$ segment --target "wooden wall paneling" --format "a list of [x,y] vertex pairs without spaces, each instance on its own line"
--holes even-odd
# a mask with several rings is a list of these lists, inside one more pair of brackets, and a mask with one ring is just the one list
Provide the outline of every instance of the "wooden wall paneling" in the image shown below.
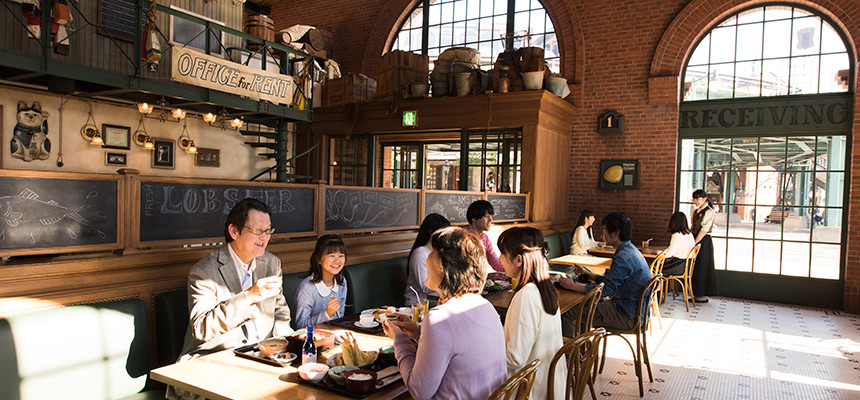
[[[543,202],[543,194],[537,188],[538,183],[536,181],[540,172],[538,160],[537,145],[538,147],[537,138],[538,129],[536,125],[526,125],[522,127],[521,176],[521,191],[531,193],[531,195],[536,201],[532,203],[529,213],[533,221],[542,221],[545,214],[538,203]],[[550,160],[545,160],[541,159],[541,163]]]

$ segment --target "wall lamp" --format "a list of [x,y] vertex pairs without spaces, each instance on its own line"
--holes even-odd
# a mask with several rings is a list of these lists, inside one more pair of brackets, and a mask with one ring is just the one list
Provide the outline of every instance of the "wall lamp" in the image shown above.
[[178,147],[182,149],[189,154],[197,154],[197,149],[193,140],[190,136],[189,132],[187,128],[187,119],[183,125],[183,129],[181,134],[177,141]]
[[84,140],[88,141],[92,145],[103,145],[103,140],[100,132],[96,123],[94,119],[93,110],[93,106],[88,101],[87,103],[89,107],[88,116],[86,121],[84,125],[81,129],[81,134]]
[[133,141],[139,146],[146,150],[154,150],[154,145],[153,140],[146,130],[144,124],[143,118],[143,114],[141,114],[138,127],[132,136]]

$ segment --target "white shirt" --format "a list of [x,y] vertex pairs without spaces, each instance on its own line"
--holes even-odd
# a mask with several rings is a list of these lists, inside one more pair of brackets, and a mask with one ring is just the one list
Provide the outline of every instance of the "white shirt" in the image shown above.
[[578,255],[587,254],[588,249],[595,246],[598,243],[592,239],[589,235],[587,230],[582,224],[576,228],[573,236],[572,243],[569,253]]
[[[530,282],[517,292],[513,297],[506,314],[504,328],[506,351],[507,371],[509,377],[536,358],[542,360],[537,369],[537,378],[528,398],[542,400],[547,398],[547,388],[549,365],[554,355],[563,346],[563,339],[561,327],[561,315],[558,309],[553,316],[545,312],[541,300],[540,293],[536,285]],[[562,357],[556,365],[554,384],[554,399],[564,399],[567,370],[566,358]]]
[[324,281],[320,279],[320,281],[314,284],[320,296],[325,297],[329,297],[332,292],[337,292],[338,285],[336,279],[332,286],[325,285]]
[[695,239],[692,234],[684,234],[677,232],[672,234],[669,247],[665,251],[665,256],[667,259],[671,257],[681,258],[685,259],[690,251],[695,245]]
[[[238,256],[232,248],[232,245],[228,244],[227,248],[232,259],[237,268],[237,272],[244,291],[254,285],[253,273],[256,268],[256,258],[253,258],[250,264],[244,263]],[[259,338],[255,321],[251,320],[244,324],[243,326],[247,331],[247,336],[250,341],[258,341]]]

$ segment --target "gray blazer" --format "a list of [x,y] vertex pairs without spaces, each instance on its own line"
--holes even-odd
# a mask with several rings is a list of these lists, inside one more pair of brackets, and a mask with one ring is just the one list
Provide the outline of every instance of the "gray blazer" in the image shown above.
[[[276,296],[254,305],[251,304],[247,295],[242,289],[237,269],[226,246],[215,250],[195,265],[188,274],[188,300],[190,312],[190,320],[179,361],[227,349],[235,348],[250,343],[244,325],[251,320],[255,321],[259,336],[266,338],[285,335],[293,331],[290,326],[290,311],[282,291]],[[253,273],[252,281],[271,276],[277,276],[282,274],[280,259],[267,251],[263,256],[256,258],[256,267]]]

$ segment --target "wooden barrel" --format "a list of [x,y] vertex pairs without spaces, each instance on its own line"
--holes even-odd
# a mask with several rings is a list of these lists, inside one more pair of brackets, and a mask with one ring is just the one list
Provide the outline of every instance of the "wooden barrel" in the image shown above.
[[332,58],[333,38],[333,34],[332,30],[329,26],[321,25],[315,25],[316,30],[320,32],[324,42],[323,49],[326,53],[326,57],[330,59]]
[[[265,15],[254,15],[248,17],[245,22],[245,32],[247,33],[269,41],[274,41],[275,36],[273,20]],[[245,48],[252,51],[257,51],[262,47],[261,44],[249,40]]]

